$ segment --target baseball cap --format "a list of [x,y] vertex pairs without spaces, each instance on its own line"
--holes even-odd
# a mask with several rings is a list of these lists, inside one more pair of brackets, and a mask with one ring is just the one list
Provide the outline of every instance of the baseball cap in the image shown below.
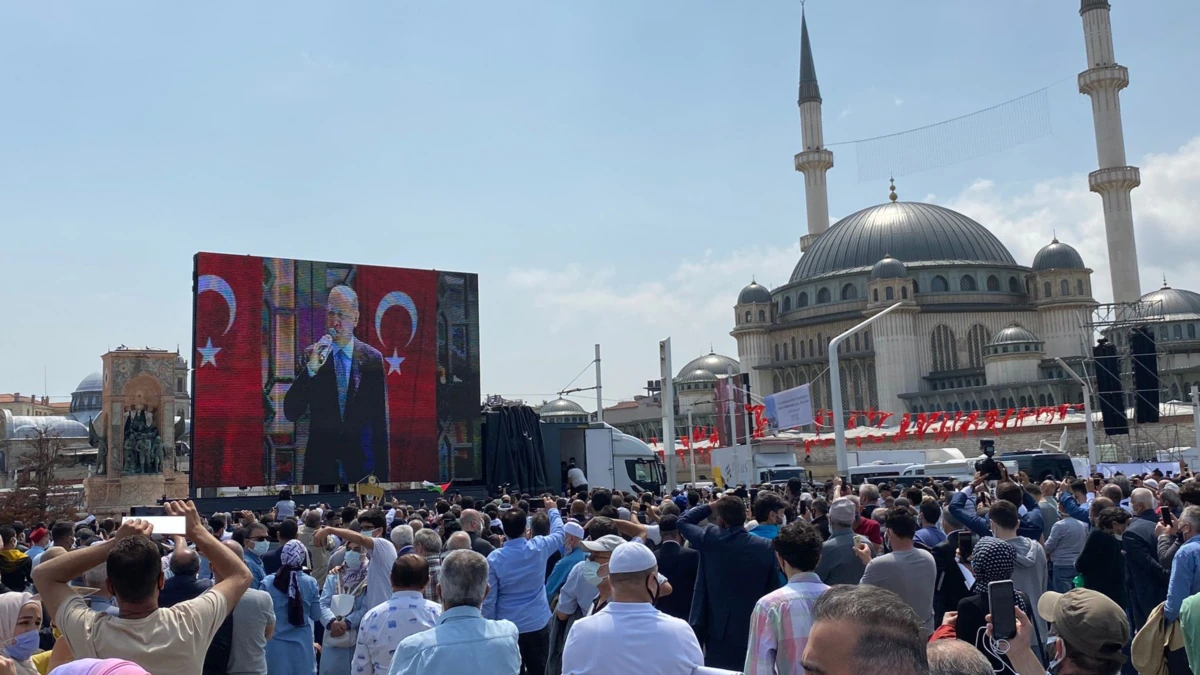
[[1158,489],[1158,482],[1154,479],[1148,477],[1143,483],[1147,488]]
[[609,574],[617,574],[646,571],[657,566],[657,561],[652,553],[645,545],[638,542],[626,542],[617,546],[613,551],[609,563]]
[[623,506],[618,508],[619,519],[628,521],[631,520],[631,513],[629,509]]
[[1087,656],[1124,663],[1126,658],[1120,651],[1130,640],[1130,627],[1124,610],[1109,598],[1093,590],[1078,588],[1063,594],[1047,591],[1041,597],[1037,605],[1038,612],[1045,621],[1053,623],[1059,636],[1073,648]]
[[585,533],[581,525],[576,522],[572,521],[564,524],[564,530],[565,534],[571,535],[581,539],[585,539]]
[[857,509],[854,503],[848,498],[841,498],[834,501],[830,508],[829,516],[831,520],[841,523],[848,522],[853,522],[857,513]]
[[588,551],[597,552],[613,552],[619,546],[625,542],[619,535],[603,535],[598,540],[581,542],[581,546]]

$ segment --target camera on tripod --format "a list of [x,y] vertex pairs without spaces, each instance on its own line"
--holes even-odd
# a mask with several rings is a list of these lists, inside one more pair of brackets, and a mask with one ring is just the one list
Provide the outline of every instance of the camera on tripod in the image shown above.
[[975,462],[975,470],[983,474],[986,480],[993,481],[1001,481],[1000,465],[994,458],[995,450],[994,445],[994,441],[989,439],[982,439],[980,442],[980,449],[984,456]]

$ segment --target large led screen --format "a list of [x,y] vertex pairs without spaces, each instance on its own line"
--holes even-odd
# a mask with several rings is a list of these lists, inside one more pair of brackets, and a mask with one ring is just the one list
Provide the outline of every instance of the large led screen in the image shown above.
[[193,488],[299,485],[324,486],[355,483],[373,474],[381,484],[478,478],[481,472],[478,277],[472,274],[207,253],[195,255],[194,286],[193,404],[191,481]]

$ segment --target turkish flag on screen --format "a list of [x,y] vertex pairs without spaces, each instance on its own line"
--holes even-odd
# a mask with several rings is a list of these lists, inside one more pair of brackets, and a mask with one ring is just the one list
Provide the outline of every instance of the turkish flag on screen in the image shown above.
[[262,340],[263,260],[258,257],[201,253],[196,256],[196,285],[193,364],[195,369],[193,394],[195,403],[192,425],[193,447],[192,482],[195,487],[260,485],[264,474]]
[[360,318],[355,330],[355,337],[376,349],[383,355],[389,425],[389,475],[376,475],[381,482],[420,481],[438,476],[436,379],[437,375],[437,305],[438,273],[434,271],[365,266],[358,266],[353,284],[358,295]]

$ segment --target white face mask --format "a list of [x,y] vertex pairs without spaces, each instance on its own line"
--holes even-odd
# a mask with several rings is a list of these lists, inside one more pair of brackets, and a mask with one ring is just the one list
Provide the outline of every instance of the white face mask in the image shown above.
[[779,519],[779,524],[778,522],[779,527],[782,527],[787,525],[787,518],[785,514],[780,514]]

